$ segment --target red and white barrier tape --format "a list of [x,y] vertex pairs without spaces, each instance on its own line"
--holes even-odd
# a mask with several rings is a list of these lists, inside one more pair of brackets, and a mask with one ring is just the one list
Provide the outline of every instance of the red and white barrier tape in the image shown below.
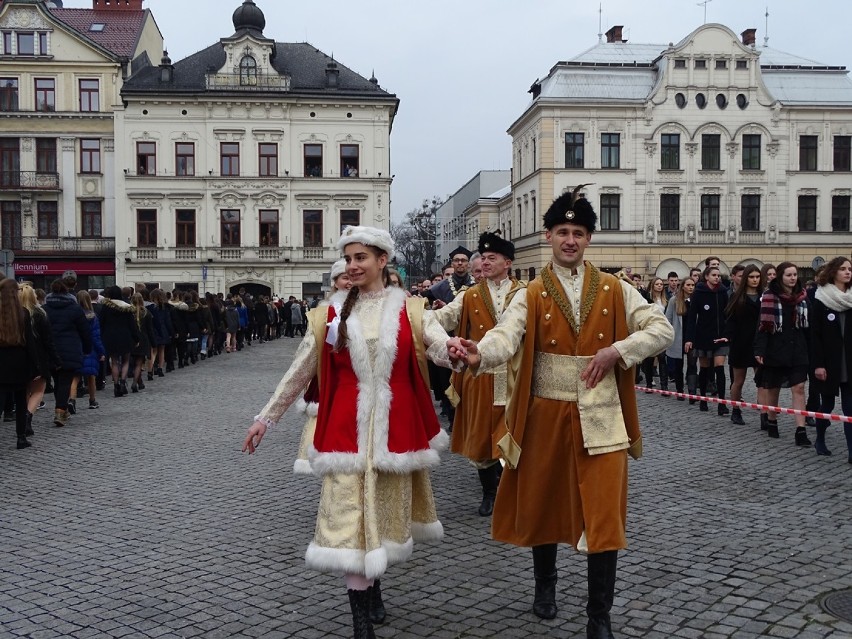
[[722,399],[715,397],[707,397],[703,396],[651,388],[635,385],[635,389],[651,393],[709,402],[726,405],[739,408],[745,408],[791,415],[802,415],[819,419],[844,422],[852,422],[852,416],[833,414],[764,405],[756,403]]

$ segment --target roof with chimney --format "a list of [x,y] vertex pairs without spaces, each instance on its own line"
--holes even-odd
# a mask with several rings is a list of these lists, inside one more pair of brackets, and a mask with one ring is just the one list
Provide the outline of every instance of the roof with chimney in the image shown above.
[[[552,67],[547,77],[533,84],[531,90],[535,99],[557,99],[561,101],[629,103],[641,104],[647,101],[658,87],[668,57],[678,57],[678,52],[690,42],[699,30],[717,28],[730,31],[726,26],[709,24],[700,27],[677,44],[659,44],[633,43],[622,39],[622,26],[614,27],[607,32],[607,41],[599,43],[568,60],[559,62]],[[834,66],[765,46],[754,47],[755,29],[743,31],[743,48],[758,57],[762,82],[771,95],[782,104],[799,105],[852,105],[852,81],[846,68],[842,66]]]

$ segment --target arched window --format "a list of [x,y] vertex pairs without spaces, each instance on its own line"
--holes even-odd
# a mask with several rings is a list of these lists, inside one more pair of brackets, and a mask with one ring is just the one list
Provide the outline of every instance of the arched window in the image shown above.
[[257,85],[257,65],[255,59],[249,55],[245,55],[240,62],[240,85],[247,86],[245,85],[253,86]]

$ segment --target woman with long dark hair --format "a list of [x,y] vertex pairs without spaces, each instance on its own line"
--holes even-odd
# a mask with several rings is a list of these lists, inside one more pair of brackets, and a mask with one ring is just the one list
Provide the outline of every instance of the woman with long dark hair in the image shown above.
[[437,518],[428,469],[439,462],[439,450],[446,448],[448,437],[438,424],[426,380],[425,355],[449,367],[445,332],[425,313],[420,299],[407,304],[405,292],[395,287],[386,288],[387,262],[393,251],[393,241],[387,231],[368,227],[347,227],[337,246],[344,251],[352,288],[333,297],[327,311],[315,315],[321,322],[304,336],[292,364],[269,403],[254,420],[242,449],[254,453],[269,426],[278,421],[286,409],[302,394],[314,375],[318,373],[320,405],[311,454],[311,467],[323,480],[315,536],[306,553],[307,567],[319,571],[345,574],[356,639],[374,638],[372,624],[385,616],[377,580],[389,566],[408,559],[413,541],[439,540],[444,532]]
[[115,397],[120,397],[129,393],[126,382],[129,368],[131,351],[140,344],[141,336],[134,314],[134,308],[122,299],[122,290],[117,286],[113,285],[105,289],[102,295],[104,299],[100,313],[101,335],[104,347],[110,362]]
[[12,396],[14,400],[17,444],[17,449],[29,448],[31,444],[27,439],[28,414],[27,403],[27,386],[38,373],[34,364],[37,358],[35,347],[35,337],[32,331],[29,312],[20,304],[17,282],[10,278],[0,279],[0,362],[0,407],[4,404],[6,395]]
[[[761,367],[759,378],[760,387],[766,390],[765,401],[770,405],[777,406],[781,387],[791,388],[793,408],[804,411],[805,407],[804,385],[808,375],[808,342],[806,333],[809,323],[809,312],[806,294],[799,280],[796,264],[790,262],[783,262],[777,266],[777,277],[770,282],[761,300],[760,319],[754,343],[755,359]],[[804,415],[796,415],[795,444],[801,446],[812,445],[806,434]],[[779,438],[777,416],[767,420],[768,437]]]
[[[642,362],[642,368],[647,390],[653,388],[653,377],[655,368],[659,377],[661,390],[668,390],[668,386],[666,356],[665,351],[655,356],[647,358]],[[648,296],[652,304],[656,304],[660,308],[661,312],[665,313],[669,301],[665,293],[665,281],[661,278],[655,276],[650,285],[648,291]]]
[[142,372],[145,363],[151,356],[152,345],[155,338],[151,313],[147,310],[143,295],[135,292],[131,297],[131,304],[136,325],[139,331],[140,337],[138,345],[133,348],[131,352],[133,376],[131,391],[135,393],[145,388]]
[[[726,386],[725,377],[725,361],[729,350],[728,341],[725,335],[725,309],[728,299],[728,293],[721,281],[721,273],[718,267],[709,266],[703,271],[702,281],[697,284],[691,299],[685,330],[685,353],[696,350],[699,362],[698,385],[702,396],[707,396],[707,389],[711,376],[711,366],[714,374],[717,392],[719,399],[724,399]],[[718,415],[723,416],[729,413],[728,407],[719,402],[717,409]],[[700,400],[700,411],[709,411],[708,403],[704,400]]]
[[[738,287],[732,296],[726,308],[726,322],[725,331],[729,345],[729,363],[732,369],[733,376],[730,393],[731,400],[742,401],[742,391],[748,368],[756,369],[757,364],[754,358],[754,339],[757,329],[760,312],[760,298],[764,287],[760,270],[754,263],[745,267]],[[745,425],[740,408],[733,408],[731,415],[732,424]]]
[[[840,393],[842,413],[847,416],[852,415],[852,334],[852,315],[849,311],[852,307],[852,261],[840,255],[828,262],[818,276],[810,332],[810,366],[816,380],[821,400],[820,412],[829,413],[834,409],[836,396]],[[825,438],[829,420],[818,419],[816,423],[817,434],[815,448],[818,455],[830,456],[831,452],[827,447]],[[844,422],[843,426],[848,452],[848,461],[852,465],[852,423]]]
[[164,377],[165,355],[166,349],[170,344],[176,333],[173,327],[165,293],[162,289],[156,289],[150,293],[150,299],[153,305],[149,309],[152,316],[152,324],[154,332],[154,340],[152,344],[152,362],[154,366],[153,374],[160,377]]

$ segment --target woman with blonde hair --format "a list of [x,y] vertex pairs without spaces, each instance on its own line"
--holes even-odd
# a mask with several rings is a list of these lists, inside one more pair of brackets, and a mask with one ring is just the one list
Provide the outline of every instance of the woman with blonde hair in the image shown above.
[[139,293],[134,293],[131,297],[131,303],[136,323],[140,333],[140,340],[136,347],[132,349],[131,354],[133,370],[133,381],[131,385],[131,391],[135,393],[145,388],[142,376],[143,365],[151,355],[152,345],[155,341],[152,317],[150,312],[146,309],[144,297]]
[[44,405],[43,400],[51,370],[58,367],[58,357],[54,346],[50,324],[44,311],[38,303],[35,291],[29,284],[19,284],[18,293],[21,304],[28,312],[34,336],[36,337],[35,350],[37,354],[36,365],[36,371],[38,376],[29,383],[27,389],[27,436],[32,435],[32,420],[34,412]]
[[[695,281],[688,277],[679,283],[677,291],[667,304],[665,311],[666,317],[673,326],[675,333],[675,338],[673,342],[665,352],[667,363],[667,376],[674,381],[677,393],[683,393],[684,387],[684,340],[683,321],[688,312],[689,299],[695,287]],[[693,371],[691,376],[694,381],[695,357],[691,363]],[[689,388],[690,394],[695,394],[694,382]],[[687,380],[690,379],[690,367],[688,362],[687,369]],[[678,400],[683,401],[684,397],[677,397]]]
[[[647,392],[651,392],[653,385],[654,370],[656,367],[659,377],[661,390],[668,390],[668,386],[666,356],[665,351],[655,356],[646,358],[641,365],[646,384]],[[658,306],[664,314],[668,304],[668,299],[665,293],[665,281],[661,278],[655,277],[652,281],[649,287],[648,292],[649,301]]]

